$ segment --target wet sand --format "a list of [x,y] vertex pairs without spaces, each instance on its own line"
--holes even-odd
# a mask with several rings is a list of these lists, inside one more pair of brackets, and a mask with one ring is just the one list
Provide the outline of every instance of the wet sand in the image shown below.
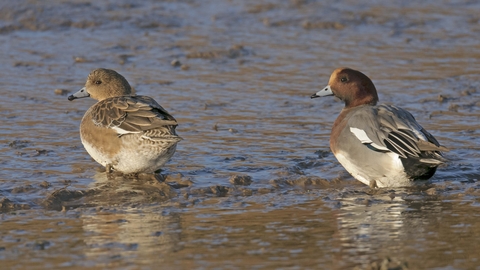
[[[166,268],[211,269],[279,268],[292,269],[389,269],[476,269],[480,265],[477,244],[480,239],[479,211],[480,201],[479,167],[480,71],[480,5],[470,1],[406,3],[390,4],[373,1],[361,4],[354,1],[194,1],[63,1],[14,1],[0,4],[0,77],[2,98],[0,102],[0,260],[5,267],[38,269],[63,267],[88,268],[146,269],[160,265]],[[331,72],[339,66],[348,66],[366,73],[376,85],[381,102],[393,103],[410,111],[420,123],[451,151],[445,154],[450,163],[440,167],[429,183],[414,188],[372,190],[350,177],[330,152],[328,144],[330,129],[343,104],[332,98],[310,100],[310,95],[326,85]],[[97,67],[112,68],[123,74],[139,94],[153,97],[179,121],[178,134],[184,139],[161,175],[130,178],[115,175],[108,177],[100,166],[89,157],[79,139],[78,128],[83,114],[95,101],[86,99],[69,102],[66,96],[82,87],[89,72]]]

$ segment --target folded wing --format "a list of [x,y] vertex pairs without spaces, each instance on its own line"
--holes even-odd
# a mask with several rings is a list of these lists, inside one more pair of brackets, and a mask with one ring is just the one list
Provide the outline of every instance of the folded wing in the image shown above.
[[397,154],[402,158],[415,158],[424,163],[429,163],[433,165],[438,165],[446,161],[441,155],[440,151],[448,151],[448,149],[440,145],[437,140],[420,125],[409,112],[400,108],[389,105],[379,105],[372,107],[365,107],[360,110],[353,116],[349,120],[350,131],[364,144],[372,150],[382,152],[392,152]]
[[92,113],[92,117],[95,124],[114,129],[120,136],[132,133],[141,133],[145,136],[169,137],[178,137],[175,132],[175,128],[178,124],[174,117],[172,116],[152,98],[145,96],[122,96],[108,99],[101,101]]

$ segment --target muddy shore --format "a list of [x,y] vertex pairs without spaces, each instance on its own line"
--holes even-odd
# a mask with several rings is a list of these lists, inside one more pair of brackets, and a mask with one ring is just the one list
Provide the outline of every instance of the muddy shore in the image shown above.
[[[106,1],[22,1],[0,3],[0,94],[0,260],[5,269],[82,268],[148,269],[160,265],[166,268],[191,269],[320,269],[477,269],[480,260],[477,244],[480,239],[479,211],[480,203],[480,61],[480,5],[471,1],[424,1],[420,3],[397,3],[342,1]],[[328,144],[331,127],[343,104],[335,99],[310,100],[310,95],[325,86],[332,70],[341,66],[348,66],[366,73],[376,85],[381,102],[392,103],[410,111],[420,123],[451,151],[444,156],[449,160],[427,184],[412,188],[373,190],[356,181],[344,170],[331,153]],[[95,102],[87,99],[69,102],[66,95],[81,89],[90,70],[101,67],[112,68],[123,74],[139,94],[153,97],[179,121],[178,133],[184,140],[179,143],[176,154],[159,175],[142,175],[134,179],[117,175],[109,176],[88,155],[81,144],[78,129],[83,114]]]

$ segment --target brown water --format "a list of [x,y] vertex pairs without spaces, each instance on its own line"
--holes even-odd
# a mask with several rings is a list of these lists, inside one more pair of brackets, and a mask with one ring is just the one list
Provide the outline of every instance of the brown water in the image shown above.
[[[3,1],[0,5],[0,120],[0,201],[2,213],[0,223],[0,263],[5,269],[82,268],[147,269],[161,267],[167,269],[320,269],[480,269],[480,170],[480,81],[480,5],[474,1],[423,1],[419,3],[372,1],[360,4],[355,1],[111,1]],[[419,122],[451,150],[445,156],[451,161],[440,169],[427,185],[409,189],[371,190],[349,176],[330,153],[328,143],[330,127],[343,105],[332,98],[310,100],[309,96],[327,84],[330,73],[339,66],[348,66],[362,71],[374,80],[382,102],[393,103],[411,111]],[[165,179],[107,177],[85,151],[79,139],[78,128],[82,116],[93,100],[68,101],[54,89],[67,89],[71,93],[82,87],[89,72],[98,67],[113,68],[125,76],[140,94],[153,97],[179,120],[178,132],[184,139],[163,173]],[[253,180],[249,186],[234,185],[229,181],[234,177]],[[175,67],[170,64],[177,58],[184,67]]]

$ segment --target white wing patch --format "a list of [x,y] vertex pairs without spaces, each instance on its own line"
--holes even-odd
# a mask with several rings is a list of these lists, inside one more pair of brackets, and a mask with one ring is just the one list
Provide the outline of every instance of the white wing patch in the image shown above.
[[134,132],[132,131],[128,131],[118,127],[119,126],[114,126],[111,128],[117,132],[117,134],[122,135],[136,133],[140,133],[141,131]]
[[350,127],[350,131],[354,134],[356,138],[360,140],[362,144],[369,144],[373,147],[379,150],[386,151],[390,151],[389,149],[383,146],[379,145],[375,143],[369,138],[364,130],[358,128]]

